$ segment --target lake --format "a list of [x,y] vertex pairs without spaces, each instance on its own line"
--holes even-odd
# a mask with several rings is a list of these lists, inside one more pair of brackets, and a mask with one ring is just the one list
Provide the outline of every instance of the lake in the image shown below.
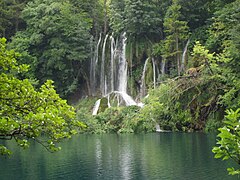
[[32,143],[30,148],[26,150],[21,149],[12,142],[7,142],[8,147],[14,151],[10,158],[5,158],[1,157],[0,168],[0,180],[56,180],[60,179],[75,180],[92,180],[96,179],[101,180],[127,180],[131,179],[136,180],[196,180],[224,180],[237,179],[237,177],[228,176],[226,168],[230,166],[229,162],[222,161],[219,159],[214,159],[211,150],[214,145],[216,140],[215,134],[193,133],[153,133],[149,134],[126,134],[82,135],[78,135],[66,141],[61,144],[62,150],[56,153],[49,153],[37,143]]

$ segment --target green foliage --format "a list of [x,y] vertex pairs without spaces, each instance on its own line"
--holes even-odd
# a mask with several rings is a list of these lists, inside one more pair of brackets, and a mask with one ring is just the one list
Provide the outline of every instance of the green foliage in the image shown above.
[[[29,60],[28,64],[31,64],[34,74],[40,81],[42,83],[46,81],[46,79],[51,79],[55,81],[56,88],[61,95],[68,95],[77,89],[79,83],[86,78],[85,72],[83,67],[84,63],[89,57],[90,50],[89,46],[90,40],[90,30],[92,26],[92,19],[90,19],[88,14],[77,9],[71,3],[67,2],[53,0],[49,1],[42,1],[36,0],[29,3],[23,11],[22,13],[23,17],[27,24],[27,30],[20,32],[12,39],[11,47],[13,47],[23,54]],[[34,61],[30,60],[34,59]]]
[[103,6],[99,0],[70,0],[71,4],[75,7],[75,12],[81,13],[82,12],[86,13],[88,18],[92,20],[92,25],[91,32],[94,36],[98,36],[101,31],[103,24]]
[[205,26],[207,23],[207,21],[210,17],[211,19],[212,14],[216,7],[216,4],[214,7],[213,3],[213,0],[207,0],[195,1],[179,0],[179,2],[182,7],[181,11],[183,15],[185,21],[187,21],[190,28],[191,32],[195,31],[197,28]]
[[135,106],[131,106],[127,107],[112,107],[107,109],[103,112],[101,112],[95,116],[88,117],[88,118],[85,122],[87,126],[86,132],[98,134],[105,133],[125,133],[142,132],[142,128],[141,125],[142,124],[137,121],[133,120],[139,110],[139,107]]
[[5,37],[9,39],[13,36],[16,32],[25,28],[25,23],[21,17],[21,13],[25,6],[28,0],[0,0],[0,37]]
[[[15,75],[27,70],[27,65],[18,65],[15,57],[20,56],[12,50],[6,50],[6,39],[0,39],[0,116],[0,139],[6,140],[15,139],[19,146],[26,148],[30,145],[30,138],[41,144],[50,151],[60,150],[56,143],[57,143],[64,138],[70,138],[72,134],[76,133],[78,129],[84,127],[83,124],[75,119],[75,113],[73,107],[69,106],[66,101],[61,99],[54,89],[53,82],[49,80],[42,85],[38,91],[36,91],[28,79],[18,79]],[[10,152],[5,146],[1,145],[0,149],[2,154],[10,154]]]
[[160,16],[159,11],[157,4],[153,1],[139,0],[128,0],[126,1],[125,10],[125,17],[126,17],[124,22],[125,26],[125,28],[130,35],[131,36],[139,36],[144,35],[146,36],[152,34],[159,34],[160,30],[159,25],[161,24],[162,20]]
[[[99,110],[97,115],[92,116],[92,110],[94,106],[94,100],[96,101],[96,99],[88,100],[86,99],[80,101],[76,108],[77,108],[77,118],[84,122],[87,126],[88,127],[84,129],[84,132],[97,134],[108,133],[135,133],[139,132],[150,131],[148,128],[149,125],[147,123],[148,119],[146,120],[141,119],[140,121],[138,114],[140,110],[140,107],[136,106],[132,106],[124,107],[125,106],[117,107],[106,108],[103,110]],[[113,101],[110,105],[114,105]],[[155,127],[155,123],[154,126],[152,127]],[[152,128],[151,131],[153,130]]]
[[221,158],[224,160],[232,159],[234,161],[238,164],[238,169],[230,168],[227,169],[230,175],[240,175],[240,167],[239,169],[240,163],[240,147],[239,149],[240,143],[240,108],[235,111],[231,110],[228,110],[227,113],[226,119],[224,122],[225,127],[219,128],[220,133],[218,135],[219,138],[217,143],[219,146],[213,148],[213,153],[215,153],[215,158]]
[[163,84],[161,84],[157,89],[150,91],[149,96],[150,97],[146,98],[144,107],[140,110],[140,114],[139,117],[140,117],[146,121],[151,121],[152,126],[152,130],[154,128],[156,124],[158,124],[164,129],[176,131],[174,130],[185,130],[191,121],[191,117],[190,113],[186,108],[182,107],[181,102],[178,101],[181,95],[181,93],[176,93],[176,87],[174,86],[178,86],[178,84],[174,82],[170,82]]
[[240,1],[236,0],[234,2],[227,4],[222,8],[215,12],[215,16],[213,18],[213,22],[211,27],[209,31],[209,37],[207,43],[208,47],[213,51],[219,53],[215,64],[217,65],[216,69],[218,69],[218,74],[219,79],[224,86],[224,94],[221,95],[220,99],[220,103],[225,106],[229,109],[235,109],[239,107],[240,103],[239,88],[240,90],[239,71],[240,66],[239,61],[240,57],[238,53],[240,49],[239,42],[240,42],[238,33],[236,33],[239,29],[238,23],[240,15],[239,11],[239,7]]
[[180,58],[180,54],[182,51],[183,47],[182,43],[186,41],[188,39],[189,33],[189,28],[187,24],[187,22],[182,20],[182,15],[180,9],[181,9],[181,5],[180,5],[178,0],[173,0],[171,6],[169,6],[164,19],[164,30],[165,36],[166,36],[164,40],[159,43],[163,44],[159,46],[163,48],[161,48],[161,54],[163,58],[163,59],[167,59],[169,61],[175,61],[175,63],[172,62],[173,66],[174,66],[178,73],[179,76],[181,72],[180,66],[181,68]]
[[[224,91],[226,87],[224,83],[226,83],[225,72],[219,64],[223,64],[228,62],[231,60],[224,54],[217,54],[211,53],[197,41],[193,49],[192,56],[189,63],[193,66],[187,70],[185,76],[173,78],[168,80],[163,83],[156,89],[151,92],[144,107],[141,111],[146,111],[146,115],[143,117],[151,117],[164,128],[183,131],[202,130],[206,128],[206,130],[211,130],[220,126],[223,118],[222,111],[224,111],[220,104],[223,99],[229,99],[229,104],[233,99],[233,94],[231,98],[227,98],[228,91]],[[154,108],[159,102],[159,107]],[[232,93],[236,94],[236,90]],[[155,117],[152,115],[155,114]]]
[[124,24],[123,22],[125,18],[124,10],[125,6],[125,4],[124,0],[116,0],[114,1],[112,0],[110,6],[110,11],[109,15],[110,21],[110,26],[114,33],[118,35],[120,35],[124,30]]

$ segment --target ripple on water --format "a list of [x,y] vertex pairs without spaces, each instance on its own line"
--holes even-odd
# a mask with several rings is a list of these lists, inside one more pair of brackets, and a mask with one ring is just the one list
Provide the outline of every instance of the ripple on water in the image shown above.
[[236,177],[227,176],[226,167],[230,166],[228,163],[214,159],[211,150],[215,143],[215,137],[212,135],[205,135],[201,133],[154,133],[152,134],[130,134],[118,135],[114,134],[102,135],[80,135],[62,144],[62,150],[54,154],[49,153],[37,144],[33,144],[28,150],[20,150],[15,144],[11,144],[12,149],[14,149],[14,155],[9,159],[1,159],[0,164],[0,168],[1,180],[56,180],[60,179],[77,180],[116,180],[126,180],[130,179],[137,180],[150,180],[154,179],[167,180],[227,180],[236,179]]

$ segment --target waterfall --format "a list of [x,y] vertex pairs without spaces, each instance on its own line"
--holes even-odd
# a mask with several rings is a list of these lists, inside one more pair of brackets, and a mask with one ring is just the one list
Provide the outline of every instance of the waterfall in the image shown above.
[[98,99],[95,104],[93,110],[92,115],[97,115],[100,105],[101,101],[101,99]]
[[142,98],[146,95],[146,91],[145,76],[147,68],[147,64],[149,59],[150,58],[146,59],[143,70],[141,80],[140,93],[140,97]]
[[169,130],[165,130],[161,129],[159,124],[156,124],[155,129],[156,127],[156,132],[165,132],[163,133],[167,132],[165,133],[172,132]]
[[110,101],[110,94],[108,94],[107,97],[108,102],[107,105],[108,103],[108,108],[112,107],[111,106]]
[[107,81],[107,77],[105,75],[104,82],[104,95],[106,95],[108,91]]
[[94,50],[93,44],[93,38],[91,42],[92,43],[91,45],[91,49],[92,55],[90,67],[90,84],[92,96],[93,95],[95,96],[97,86],[96,77],[97,66],[98,62],[99,54],[99,48],[101,40],[101,33],[98,40],[98,41]]
[[95,71],[94,67],[95,61],[95,57],[93,56],[94,52],[93,54],[93,47],[94,49],[93,45],[94,47],[93,42],[93,37],[94,39],[93,35],[90,40],[91,54],[90,70],[90,82],[91,94],[94,94],[94,88],[95,90],[94,85],[94,80],[93,76],[95,75],[93,75]]
[[180,70],[180,72],[185,71],[185,67],[186,55],[188,48],[189,42],[190,44],[190,40],[189,38],[184,48],[184,50],[182,56],[182,60]]
[[166,59],[163,59],[161,63],[161,72],[163,76],[165,73],[165,69]]
[[152,58],[153,72],[153,76],[154,90],[156,87],[156,67],[154,58]]
[[[128,65],[126,59],[126,43],[127,39],[126,37],[126,33],[123,33],[121,36],[119,41],[115,40],[113,36],[106,35],[103,41],[101,35],[98,41],[95,51],[94,56],[91,61],[90,73],[91,87],[91,88],[96,89],[95,87],[99,87],[98,85],[100,84],[100,91],[102,96],[104,96],[108,93],[115,91],[127,92],[128,69]],[[101,42],[103,42],[102,45],[102,52],[100,59],[99,57],[99,50]],[[98,64],[99,59],[101,60],[100,65],[100,67],[97,66]],[[110,48],[109,52],[108,48]],[[111,54],[106,54],[109,53]]]
[[105,85],[105,58],[106,44],[108,37],[108,33],[105,37],[102,50],[102,55],[101,70],[100,83],[100,87],[102,95],[104,96],[106,92]]
[[[113,100],[117,100],[118,106],[123,105],[129,106],[134,105],[138,106],[143,107],[143,103],[136,103],[131,96],[127,94],[128,67],[128,64],[126,58],[126,50],[127,40],[126,33],[123,33],[120,38],[115,40],[113,36],[106,35],[103,41],[102,46],[102,55],[100,59],[95,58],[95,68],[90,68],[93,72],[95,69],[95,78],[96,75],[100,76],[100,89],[102,97],[106,97],[108,101],[108,107],[111,107],[111,103],[112,93],[114,96]],[[93,111],[93,115],[96,115],[100,104],[100,99],[95,104]],[[101,58],[101,63],[100,72],[98,72],[97,63]],[[96,48],[97,52],[101,41],[101,35]],[[110,48],[110,51],[107,51],[107,47]],[[94,54],[98,56],[98,52]],[[97,83],[96,79],[93,83]],[[109,38],[109,43],[107,42]]]
[[110,68],[111,68],[110,73],[110,89],[109,93],[110,92],[114,91],[114,75],[115,65],[116,63],[114,62],[115,58],[116,48],[116,44],[113,36],[110,37],[111,43],[111,53]]
[[126,52],[126,45],[127,37],[126,39],[126,34],[125,31],[122,35],[121,40],[122,40],[121,44],[122,46],[119,57],[119,65],[118,69],[119,67],[118,76],[118,88],[117,90],[121,92],[127,92],[127,69]]
[[101,41],[101,33],[97,44],[95,55],[97,55],[95,57],[96,61],[95,62],[95,66],[98,62],[99,52],[99,48]]
[[156,124],[156,132],[163,132],[163,130],[161,129],[159,124]]
[[119,91],[114,91],[106,95],[108,100],[108,107],[111,107],[110,100],[110,96],[112,95],[114,96],[113,99],[116,99],[118,103],[117,107],[118,106],[123,105],[122,102],[124,102],[124,105],[129,106],[135,105],[141,107],[143,107],[143,103],[139,103],[135,102],[133,98],[125,92]]
[[117,92],[123,99],[125,102],[127,107],[128,106],[137,105],[137,103],[133,100],[134,99],[125,92]]

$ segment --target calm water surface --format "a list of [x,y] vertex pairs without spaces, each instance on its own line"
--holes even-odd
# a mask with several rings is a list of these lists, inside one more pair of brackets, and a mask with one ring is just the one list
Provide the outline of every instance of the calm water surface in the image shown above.
[[215,135],[208,135],[201,133],[154,133],[152,134],[128,134],[118,135],[114,134],[98,135],[79,135],[61,144],[62,150],[53,154],[49,153],[37,144],[33,144],[28,150],[23,150],[18,147],[12,142],[8,142],[9,148],[13,149],[13,155],[8,159],[1,157],[0,162],[0,180],[56,180],[60,179],[75,180],[92,180],[97,179],[102,180],[126,180],[130,179],[139,180],[169,180],[218,180],[239,179],[236,177],[227,176],[226,168],[230,165],[223,161],[214,159],[211,150],[215,143]]

